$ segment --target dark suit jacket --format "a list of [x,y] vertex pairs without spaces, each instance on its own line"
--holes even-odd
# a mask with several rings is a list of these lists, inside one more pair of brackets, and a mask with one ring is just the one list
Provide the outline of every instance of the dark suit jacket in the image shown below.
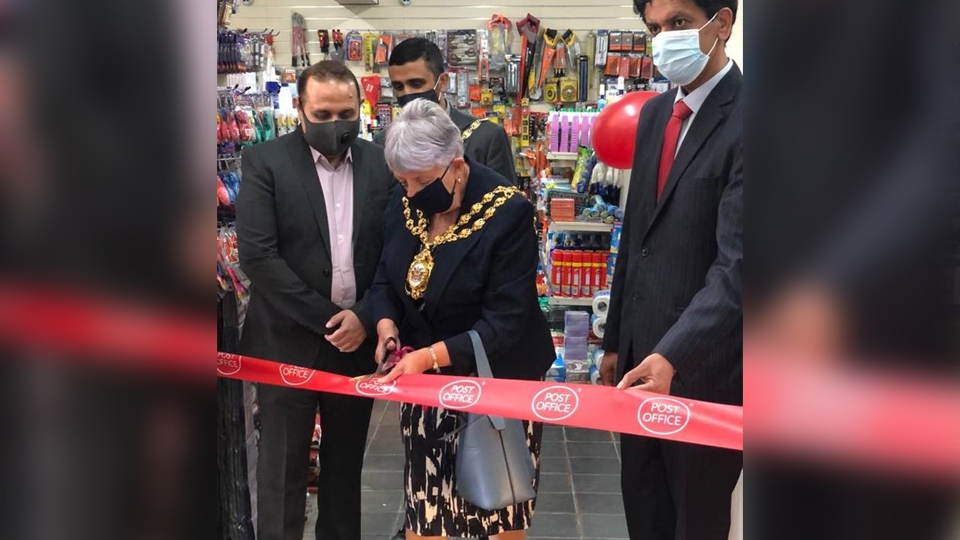
[[[420,248],[420,241],[405,228],[401,202],[402,192],[393,197],[386,218],[385,245],[374,284],[370,293],[375,319],[390,318],[398,324],[402,345],[422,348],[442,340],[447,346],[453,365],[444,371],[465,376],[474,373],[476,366],[471,342],[466,332],[473,328],[480,335],[495,377],[532,380],[540,379],[556,357],[546,318],[539,307],[536,278],[539,257],[533,207],[523,196],[515,195],[499,208],[483,228],[466,238],[438,246],[433,251],[435,266],[424,297],[422,310],[405,292],[406,273],[413,258]],[[465,211],[505,180],[493,170],[469,160],[471,169],[462,206]]]
[[733,404],[742,404],[742,214],[743,190],[742,137],[742,76],[736,65],[712,91],[696,115],[681,146],[659,202],[656,198],[657,172],[665,128],[672,112],[676,90],[650,100],[641,112],[631,186],[611,294],[611,306],[604,339],[604,350],[620,353],[618,371],[622,374],[654,352],[664,355],[676,369],[672,394]]
[[[517,178],[514,154],[510,140],[505,131],[502,127],[487,120],[479,126],[465,143],[464,151],[467,157],[492,169],[509,181],[510,185],[517,185]],[[455,108],[451,107],[450,112],[450,117],[462,133],[478,119]],[[374,136],[374,142],[382,146],[385,144],[386,130],[381,130]]]
[[[374,366],[372,346],[376,335],[371,335],[363,347],[353,354],[343,355],[324,339],[326,321],[342,310],[330,301],[332,267],[328,224],[323,193],[308,144],[299,131],[244,150],[242,164],[242,183],[237,202],[237,230],[241,267],[252,282],[250,302],[241,338],[241,349],[244,354],[351,375],[371,372]],[[352,145],[354,194],[353,253],[358,303],[352,308],[363,321],[369,318],[369,302],[365,294],[373,279],[382,244],[383,214],[395,182],[386,165],[382,148],[367,141],[359,140]]]

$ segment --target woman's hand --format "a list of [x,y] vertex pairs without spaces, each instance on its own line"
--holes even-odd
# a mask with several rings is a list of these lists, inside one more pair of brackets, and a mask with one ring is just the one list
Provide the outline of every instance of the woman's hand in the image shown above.
[[[384,358],[387,351],[396,351],[399,341],[399,333],[396,324],[391,319],[385,318],[379,321],[377,325],[378,343],[375,354],[375,361],[379,364]],[[388,343],[387,340],[390,338],[394,339]]]
[[427,348],[423,348],[409,353],[403,356],[397,365],[385,376],[379,380],[379,384],[383,385],[392,383],[398,379],[402,374],[421,374],[433,367],[433,360]]

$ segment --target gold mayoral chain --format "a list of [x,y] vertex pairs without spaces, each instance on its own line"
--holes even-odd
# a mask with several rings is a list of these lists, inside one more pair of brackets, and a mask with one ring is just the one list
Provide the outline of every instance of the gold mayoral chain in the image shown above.
[[[407,274],[406,291],[411,298],[418,300],[422,298],[426,290],[434,265],[431,249],[442,244],[468,238],[471,234],[478,231],[489,221],[496,211],[501,206],[511,197],[519,192],[518,188],[501,186],[485,194],[480,201],[474,204],[470,210],[444,232],[436,237],[432,242],[428,241],[428,224],[421,211],[417,210],[418,221],[416,226],[411,216],[411,211],[407,197],[403,197],[405,223],[408,230],[421,241],[423,247],[412,261]],[[473,220],[483,211],[483,216]]]

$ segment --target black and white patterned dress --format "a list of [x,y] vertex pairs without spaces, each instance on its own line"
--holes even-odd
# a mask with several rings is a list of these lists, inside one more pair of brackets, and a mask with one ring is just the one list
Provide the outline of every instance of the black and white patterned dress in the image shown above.
[[[457,445],[456,436],[448,440],[444,437],[457,429],[459,412],[451,410],[403,403],[400,408],[400,423],[406,459],[405,476],[406,528],[421,536],[444,536],[475,537],[495,535],[507,531],[524,530],[530,527],[536,500],[494,511],[481,509],[457,496],[455,468]],[[534,489],[539,482],[539,458],[542,435],[542,423],[524,422],[527,434],[527,440],[535,465]]]

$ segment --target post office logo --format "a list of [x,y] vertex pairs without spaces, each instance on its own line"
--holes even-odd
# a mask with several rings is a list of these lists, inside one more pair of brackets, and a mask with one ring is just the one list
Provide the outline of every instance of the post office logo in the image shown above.
[[242,364],[241,356],[222,352],[218,352],[217,371],[219,375],[228,376],[236,374],[241,370]]
[[385,385],[377,382],[377,379],[373,378],[361,378],[356,383],[356,391],[362,395],[373,397],[380,397],[392,393],[395,389],[395,381]]
[[638,411],[638,421],[645,430],[651,433],[664,436],[678,433],[684,429],[689,422],[691,413],[687,405],[675,399],[666,397],[653,397],[642,402]]
[[281,364],[279,370],[283,382],[289,386],[301,386],[305,384],[311,379],[315,372],[315,370],[293,365]]
[[442,387],[439,393],[439,398],[440,404],[443,408],[452,409],[468,409],[477,403],[481,397],[482,387],[478,382],[471,380],[459,380],[450,383]]
[[566,419],[570,417],[577,411],[579,404],[579,397],[573,389],[565,386],[551,386],[540,391],[532,398],[531,407],[533,414],[544,421],[558,421]]

